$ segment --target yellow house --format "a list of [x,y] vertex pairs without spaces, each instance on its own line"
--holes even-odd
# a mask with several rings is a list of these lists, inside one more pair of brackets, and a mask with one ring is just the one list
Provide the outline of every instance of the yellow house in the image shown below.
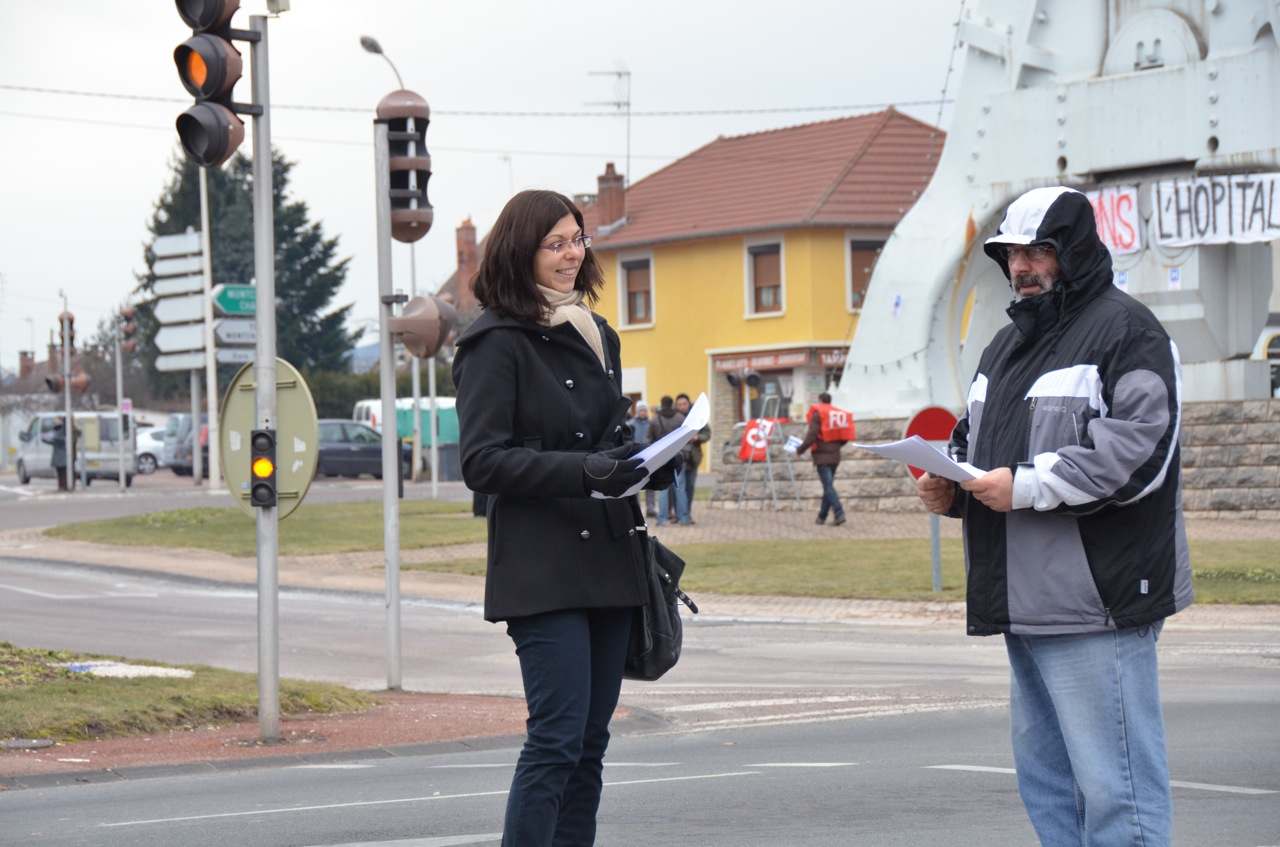
[[[707,393],[713,404],[713,443],[720,443],[745,415],[796,419],[839,376],[878,249],[930,180],[943,145],[943,132],[892,109],[877,113],[716,140],[627,188],[610,163],[599,180],[597,195],[580,197],[607,282],[597,309],[618,330],[622,340],[624,393],[653,405],[663,395]],[[718,449],[707,451],[713,465],[719,461]]]

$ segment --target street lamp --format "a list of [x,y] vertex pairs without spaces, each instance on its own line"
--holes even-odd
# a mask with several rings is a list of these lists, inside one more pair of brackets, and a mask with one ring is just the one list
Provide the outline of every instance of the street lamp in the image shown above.
[[[422,459],[421,394],[421,384],[420,361],[415,355],[410,362],[414,434],[411,479],[417,482]],[[431,457],[432,498],[438,498],[438,456],[435,394],[436,390],[435,360],[434,355],[429,359],[430,420],[432,437]],[[395,74],[400,90],[405,88],[402,78],[393,62],[384,52],[379,42],[373,36],[361,35],[360,44],[365,51],[383,57]],[[416,243],[409,242],[411,273],[410,290],[411,296],[417,296],[416,273]]]

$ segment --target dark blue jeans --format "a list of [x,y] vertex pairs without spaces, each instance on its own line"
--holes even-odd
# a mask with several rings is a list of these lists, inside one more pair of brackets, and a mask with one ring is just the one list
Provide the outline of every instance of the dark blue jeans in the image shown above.
[[502,844],[506,847],[588,847],[594,843],[597,811],[601,793],[603,758],[610,738],[608,728],[619,694],[633,612],[632,608],[558,611],[508,620],[506,629],[516,645],[528,707],[527,738],[520,754],[508,799]]
[[829,510],[833,510],[837,519],[844,517],[844,510],[834,486],[834,481],[836,466],[817,465],[816,470],[823,488],[823,493],[818,516],[820,520],[825,520]]

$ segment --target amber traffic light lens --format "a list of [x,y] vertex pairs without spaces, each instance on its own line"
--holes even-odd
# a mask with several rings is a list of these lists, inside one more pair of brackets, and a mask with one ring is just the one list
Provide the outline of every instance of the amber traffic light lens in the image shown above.
[[267,478],[274,472],[274,464],[268,459],[264,457],[260,457],[252,463],[252,470],[255,477],[262,478]]
[[204,89],[208,76],[208,69],[204,60],[196,51],[192,50],[187,53],[186,69],[187,77],[193,83],[200,89]]

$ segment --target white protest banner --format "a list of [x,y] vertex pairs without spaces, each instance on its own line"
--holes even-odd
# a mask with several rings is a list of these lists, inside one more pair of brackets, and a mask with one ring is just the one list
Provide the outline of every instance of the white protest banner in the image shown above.
[[1138,210],[1138,191],[1136,186],[1110,186],[1086,193],[1093,208],[1098,235],[1113,255],[1122,255],[1137,252],[1142,249],[1141,236],[1141,221]]
[[1198,177],[1158,181],[1152,188],[1152,233],[1159,244],[1171,246],[1185,246],[1201,244],[1252,243],[1280,238],[1280,173],[1265,173]]

